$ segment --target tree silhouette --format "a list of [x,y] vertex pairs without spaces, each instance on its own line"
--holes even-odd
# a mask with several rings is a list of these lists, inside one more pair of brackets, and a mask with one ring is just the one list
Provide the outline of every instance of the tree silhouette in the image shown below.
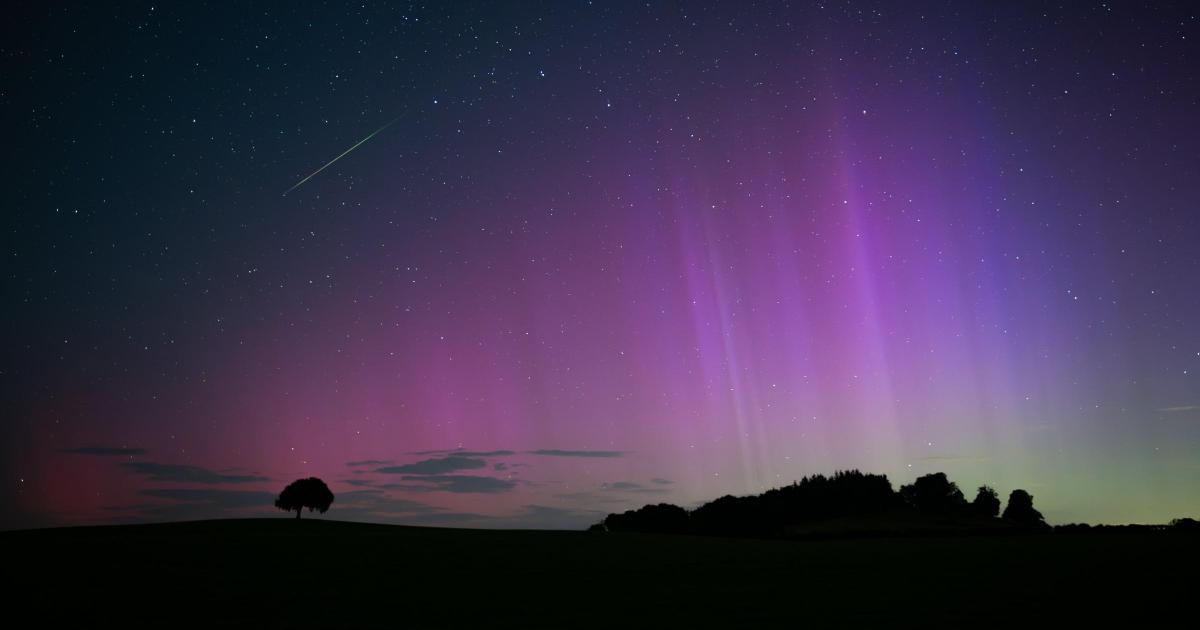
[[977,494],[971,505],[973,511],[976,515],[994,518],[1000,514],[1001,502],[996,491],[989,486],[983,485],[978,488]]
[[328,510],[334,499],[334,495],[321,479],[314,477],[304,479],[298,479],[287,486],[273,503],[277,508],[287,511],[295,510],[297,519],[301,518],[301,509],[307,507],[311,511],[316,508],[320,513],[324,513]]
[[1042,514],[1033,507],[1033,497],[1026,491],[1022,489],[1016,489],[1011,492],[1003,514],[1002,518],[1018,524],[1032,526],[1046,526]]
[[1175,518],[1170,523],[1170,527],[1174,530],[1179,531],[1196,532],[1200,532],[1200,521],[1190,518]]
[[[986,485],[980,486],[973,501],[968,502],[959,488],[944,472],[926,474],[894,491],[886,476],[846,469],[829,476],[817,474],[755,495],[738,496],[726,495],[689,510],[664,503],[608,515],[603,522],[592,525],[589,531],[667,533],[770,538],[892,532],[970,532],[997,533],[1014,531],[1015,527],[1049,529],[1042,516],[1032,505],[1032,497],[1024,490],[1013,490],[1003,517],[1010,526],[993,521],[1000,512],[1001,502],[996,490]],[[1181,520],[1171,525],[1181,531],[1200,524],[1189,520]]]
[[902,486],[899,492],[906,502],[919,512],[932,513],[950,513],[963,510],[967,505],[965,498],[955,483],[950,481],[944,472],[937,472],[918,477],[912,484]]
[[658,533],[685,533],[688,525],[688,512],[682,508],[671,504],[661,503],[657,505],[647,505],[635,511],[631,510],[621,514],[611,514],[606,517],[603,523],[607,531],[618,532],[626,531],[631,532]]

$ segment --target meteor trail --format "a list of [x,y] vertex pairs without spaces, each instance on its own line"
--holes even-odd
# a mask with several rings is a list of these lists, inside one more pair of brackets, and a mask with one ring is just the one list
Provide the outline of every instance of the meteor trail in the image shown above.
[[340,159],[379,133],[399,120],[405,114],[401,114],[353,145],[321,167],[298,182],[284,192],[283,197],[310,179],[321,172]]

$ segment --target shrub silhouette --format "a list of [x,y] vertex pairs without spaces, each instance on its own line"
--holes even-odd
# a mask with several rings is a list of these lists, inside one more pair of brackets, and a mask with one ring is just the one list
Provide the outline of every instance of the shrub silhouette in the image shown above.
[[1200,532],[1200,521],[1190,518],[1177,518],[1172,520],[1169,525],[1171,529],[1175,531]]
[[1023,489],[1016,489],[1011,492],[1002,517],[1004,519],[1020,525],[1045,527],[1046,524],[1041,513],[1033,507],[1033,496]]
[[1000,514],[1001,502],[996,491],[989,486],[983,485],[978,488],[977,494],[971,505],[972,512],[979,516],[994,518]]
[[967,505],[964,495],[954,482],[949,481],[945,473],[937,472],[918,477],[913,483],[901,487],[900,493],[906,503],[918,511],[923,513],[944,514],[964,511]]
[[603,523],[607,530],[614,532],[683,533],[687,531],[688,521],[688,512],[682,508],[671,504],[662,503],[655,505],[647,505],[635,511],[628,511],[622,514],[611,514],[606,517]]
[[334,499],[334,495],[321,479],[314,477],[304,479],[298,479],[287,486],[274,502],[275,507],[287,511],[295,510],[297,519],[301,518],[301,509],[307,507],[311,511],[316,508],[320,513],[324,513],[328,510]]

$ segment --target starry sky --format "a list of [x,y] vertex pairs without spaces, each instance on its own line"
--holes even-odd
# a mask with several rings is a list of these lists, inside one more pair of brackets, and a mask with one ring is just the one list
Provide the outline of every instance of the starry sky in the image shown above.
[[895,486],[943,470],[972,496],[978,484],[1027,489],[1050,522],[1156,522],[1200,514],[1200,54],[1200,13],[1186,3],[878,2],[215,3],[11,7],[0,38],[5,190],[0,446],[5,528],[278,514],[270,500],[293,478],[320,476],[338,496],[328,518],[478,527],[583,527],[609,513],[663,500],[689,507],[724,494],[756,493],[810,474],[852,468],[887,474]]

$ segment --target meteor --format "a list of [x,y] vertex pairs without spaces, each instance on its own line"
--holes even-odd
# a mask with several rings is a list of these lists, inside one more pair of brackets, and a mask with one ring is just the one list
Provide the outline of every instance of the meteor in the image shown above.
[[373,137],[399,120],[405,114],[401,114],[359,141],[318,169],[302,179],[284,192],[282,196],[285,196],[310,179],[321,172],[352,151],[369,140]]

